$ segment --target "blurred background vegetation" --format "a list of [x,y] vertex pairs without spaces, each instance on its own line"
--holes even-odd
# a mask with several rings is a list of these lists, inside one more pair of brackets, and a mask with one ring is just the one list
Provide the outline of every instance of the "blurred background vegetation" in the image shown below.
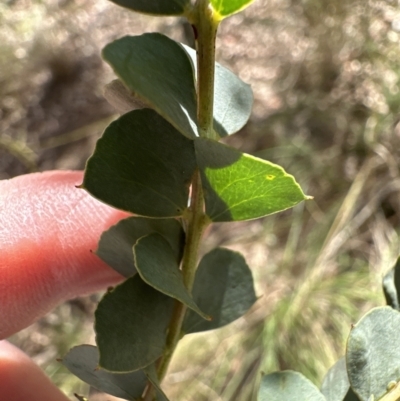
[[[256,0],[246,11],[222,22],[217,41],[217,59],[251,85],[255,95],[254,111],[250,122],[241,132],[227,139],[230,144],[242,150],[282,165],[314,199],[286,212],[257,221],[215,225],[205,240],[203,253],[218,245],[242,251],[253,270],[260,299],[244,318],[216,332],[188,336],[183,340],[165,383],[167,391],[174,401],[204,400],[245,401],[254,399],[253,387],[262,372],[291,368],[302,372],[318,385],[327,369],[344,353],[346,338],[351,326],[372,306],[384,304],[380,280],[399,254],[400,185],[399,175],[400,107],[400,7],[396,0]],[[104,127],[117,115],[102,97],[102,86],[113,79],[113,74],[100,58],[100,50],[110,40],[127,34],[160,31],[179,41],[191,42],[186,27],[181,19],[140,16],[119,8],[106,0],[5,0],[0,3],[0,180],[21,174],[52,169],[82,169]],[[33,326],[14,336],[11,340],[30,354],[70,397],[75,392],[85,394],[88,390],[54,361],[75,344],[93,341],[92,316],[99,294],[67,302]]]

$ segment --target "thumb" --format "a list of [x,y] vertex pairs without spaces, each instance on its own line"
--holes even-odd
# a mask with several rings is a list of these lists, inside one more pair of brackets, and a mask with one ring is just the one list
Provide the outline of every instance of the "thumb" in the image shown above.
[[121,281],[122,277],[89,251],[96,249],[101,233],[127,214],[113,209],[94,199],[83,190],[75,188],[83,179],[83,172],[64,172],[56,171],[22,176],[10,180],[0,181],[0,318],[0,339],[5,338],[29,325],[49,311],[60,302],[73,297],[98,290]]

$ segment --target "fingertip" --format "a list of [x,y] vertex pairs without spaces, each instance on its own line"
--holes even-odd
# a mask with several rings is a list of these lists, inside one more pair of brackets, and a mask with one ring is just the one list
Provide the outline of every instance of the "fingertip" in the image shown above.
[[74,187],[83,180],[83,172],[57,171],[26,175],[0,182],[0,276],[0,339],[6,338],[27,326],[46,313],[62,301],[102,289],[119,282],[124,278],[104,263],[90,250],[95,250],[102,232],[129,214],[114,209],[93,198],[85,191],[80,191]]
[[19,401],[51,401],[69,401],[67,397],[61,392],[29,357],[16,347],[6,341],[0,341],[0,400]]

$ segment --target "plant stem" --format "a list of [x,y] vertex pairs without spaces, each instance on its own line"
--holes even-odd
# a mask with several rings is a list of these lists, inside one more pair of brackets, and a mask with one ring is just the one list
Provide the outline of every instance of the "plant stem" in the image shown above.
[[[197,32],[197,56],[198,70],[197,85],[198,107],[197,113],[199,128],[199,136],[206,138],[217,139],[213,129],[214,72],[215,68],[215,41],[218,24],[213,18],[213,13],[208,0],[198,0],[195,7],[194,22]],[[197,266],[198,252],[202,235],[210,222],[204,211],[204,199],[199,170],[195,172],[192,182],[190,204],[190,213],[188,213],[187,222],[186,242],[182,262],[182,273],[185,286],[191,293],[193,285]],[[160,382],[164,378],[176,347],[183,335],[182,326],[187,309],[185,305],[176,301],[167,336],[165,349],[158,366],[158,375]],[[151,399],[153,391],[149,389],[146,401]]]
[[215,40],[218,27],[218,23],[213,16],[213,11],[208,0],[198,0],[196,5],[195,22],[195,26],[197,30],[196,49],[197,47],[197,69],[198,73],[197,82],[198,114],[199,135],[204,138],[219,139],[213,129],[214,78],[215,72]]
[[[380,397],[379,401],[399,401],[400,397],[400,383],[393,383],[393,386],[389,387],[391,388],[388,388],[388,392],[381,398]],[[388,387],[391,385],[389,383]]]
[[[196,171],[192,184],[191,204],[190,205],[191,212],[188,221],[188,226],[186,236],[186,243],[182,263],[182,271],[184,283],[187,289],[191,292],[194,280],[197,264],[198,251],[202,235],[210,221],[204,213],[204,202],[200,178],[200,174]],[[165,351],[158,367],[158,376],[160,381],[164,378],[173,354],[178,343],[183,335],[182,330],[183,321],[186,313],[187,307],[178,301],[176,301],[167,337]]]

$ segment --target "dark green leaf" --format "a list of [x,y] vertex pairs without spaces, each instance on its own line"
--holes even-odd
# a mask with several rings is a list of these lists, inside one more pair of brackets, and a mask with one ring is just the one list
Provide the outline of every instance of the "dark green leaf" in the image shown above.
[[109,265],[118,272],[126,277],[134,275],[136,271],[133,257],[132,248],[139,238],[152,233],[159,233],[168,243],[174,256],[174,260],[179,263],[182,257],[184,242],[184,232],[180,223],[173,219],[152,219],[137,217],[133,217],[122,220],[102,234],[96,254]]
[[155,233],[141,238],[136,244],[133,249],[136,267],[142,279],[147,283],[159,291],[180,301],[198,313],[205,319],[209,319],[209,317],[201,311],[193,300],[190,294],[186,288],[183,281],[183,277],[176,259],[176,257],[168,242],[159,234]]
[[292,176],[287,174],[281,167],[258,158],[242,153],[235,149],[209,139],[197,138],[195,142],[196,157],[202,178],[207,213],[213,221],[218,222],[233,221],[253,219],[281,211],[292,207],[303,200],[307,199],[301,189]]
[[321,388],[321,392],[325,397],[327,401],[359,401],[358,397],[354,393],[350,386],[347,371],[345,358],[342,358],[334,365],[330,369],[324,378]]
[[190,4],[190,0],[110,0],[119,5],[130,9],[138,12],[155,15],[180,15],[184,14],[185,10]]
[[326,401],[325,398],[314,384],[298,372],[290,371],[283,371],[281,372],[277,372],[263,376],[262,379],[257,401]]
[[[189,47],[180,44],[162,35],[154,33],[133,37],[125,37],[107,45],[103,52],[104,57],[128,88],[135,93],[136,98],[140,98],[157,111],[181,132],[190,138],[197,136],[197,128],[195,84],[195,77],[197,65],[196,52]],[[214,110],[214,128],[220,137],[232,134],[241,129],[250,117],[253,100],[251,87],[226,68],[216,62],[215,71]],[[161,52],[158,47],[163,47]]]
[[98,368],[99,356],[98,349],[90,345],[81,345],[71,349],[61,362],[65,366],[75,375],[85,382],[97,389],[111,395],[128,400],[140,398],[147,384],[147,377],[143,371],[139,371],[126,374],[118,374],[107,372]]
[[170,321],[174,300],[145,284],[139,276],[135,275],[105,295],[99,304],[95,314],[96,319],[95,323],[96,339],[100,354],[100,367],[113,372],[127,372],[137,370],[149,365],[162,355],[164,349],[168,325]]
[[373,395],[377,401],[386,393],[389,382],[393,381],[397,382],[400,378],[400,338],[399,334],[400,322],[400,313],[389,307],[380,307],[373,309],[361,318],[361,319],[352,329],[348,338],[346,355],[347,367],[350,383],[354,391],[362,401],[367,401]]
[[144,371],[150,382],[152,383],[156,390],[157,396],[157,401],[168,401],[167,397],[161,388],[158,378],[156,369],[154,364],[152,364],[144,369]]
[[[245,83],[228,69],[216,62],[215,67],[214,107],[214,129],[220,137],[233,134],[241,129],[246,123],[250,117],[253,103],[253,95],[250,85]],[[196,71],[197,71],[196,51],[189,47],[184,45],[184,47],[191,59]]]
[[93,156],[88,160],[84,178],[83,187],[95,197],[111,206],[137,214],[152,217],[167,217],[180,216],[187,207],[189,186],[195,167],[193,142],[183,136],[153,110],[143,109],[129,112],[110,124],[97,144]]
[[141,99],[173,125],[179,131],[188,137],[193,138],[197,136],[197,107],[194,72],[191,62],[181,45],[165,36],[158,33],[152,33],[139,36],[126,36],[107,45],[103,51],[103,57],[112,67],[116,74],[135,95]]
[[387,304],[396,310],[400,310],[400,301],[399,297],[400,293],[400,256],[396,262],[395,266],[384,276],[382,284],[383,285],[383,289]]
[[252,274],[242,255],[236,252],[227,249],[217,248],[212,251],[203,257],[199,265],[196,275],[192,293],[193,298],[200,309],[212,317],[212,321],[205,321],[192,311],[188,311],[183,326],[184,333],[191,333],[215,329],[230,323],[243,315],[253,305],[256,300],[253,283]]

